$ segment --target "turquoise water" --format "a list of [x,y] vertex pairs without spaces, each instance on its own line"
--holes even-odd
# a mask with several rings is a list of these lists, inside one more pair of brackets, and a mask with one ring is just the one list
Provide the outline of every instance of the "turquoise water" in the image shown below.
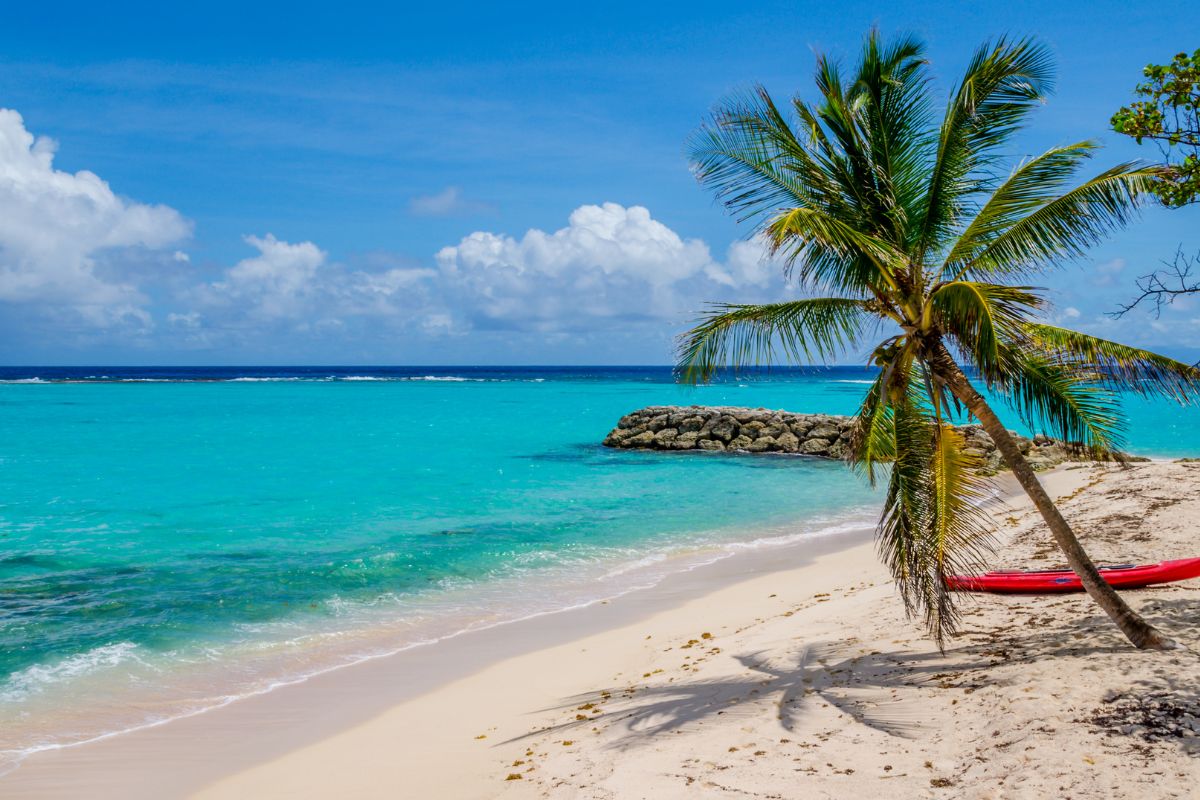
[[[596,600],[657,580],[663,573],[751,546],[871,524],[879,497],[837,463],[800,458],[614,452],[597,445],[621,414],[645,405],[671,403],[732,404],[847,414],[856,408],[869,375],[861,370],[814,371],[691,389],[674,386],[664,369],[457,370],[280,371],[26,371],[0,387],[0,748],[12,763],[22,753],[205,708],[356,659],[433,640],[460,630]],[[1131,450],[1163,456],[1200,454],[1197,413],[1139,400],[1129,404]],[[62,382],[96,374],[119,379]]]

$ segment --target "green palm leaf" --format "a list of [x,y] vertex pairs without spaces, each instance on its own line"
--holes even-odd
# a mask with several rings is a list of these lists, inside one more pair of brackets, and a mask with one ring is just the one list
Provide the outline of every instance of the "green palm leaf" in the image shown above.
[[1093,380],[1115,388],[1128,390],[1143,395],[1157,395],[1183,402],[1192,401],[1200,397],[1200,369],[1150,351],[1110,341],[1069,329],[1038,323],[1030,323],[1025,326],[1025,331],[1034,344],[1071,363],[1078,373],[1090,375]]
[[988,381],[994,379],[1001,368],[1001,343],[1016,336],[1030,313],[1042,306],[1043,300],[1032,287],[1002,285],[959,280],[940,285],[931,292],[926,313],[932,315],[943,331],[954,338]]
[[931,500],[932,419],[913,396],[915,392],[906,374],[908,384],[900,387],[902,393],[891,402],[890,427],[894,457],[876,535],[877,549],[896,582],[907,613],[918,613],[931,592],[923,562],[928,549],[923,541],[927,534],[928,511]]
[[867,38],[857,72],[848,91],[853,101],[860,106],[865,140],[869,149],[869,158],[882,189],[879,198],[892,241],[903,242],[908,220],[920,212],[920,201],[925,177],[932,104],[928,89],[929,79],[923,44],[912,37],[904,37],[885,47],[875,35]]
[[795,361],[826,360],[848,347],[853,347],[871,319],[869,312],[875,307],[870,301],[842,298],[819,298],[764,305],[719,305],[679,340],[677,365],[684,381],[692,383],[708,380],[721,365],[729,362],[736,370],[748,366],[768,366],[776,361],[776,351],[782,349],[788,359]]
[[718,198],[742,221],[783,208],[825,202],[837,194],[836,182],[824,175],[803,142],[792,130],[764,88],[758,87],[750,92],[729,98],[689,140],[686,148],[697,180],[712,189]]
[[958,613],[945,582],[949,575],[979,572],[991,550],[991,521],[982,507],[988,496],[987,483],[979,474],[980,460],[975,456],[967,453],[963,433],[941,421],[935,423],[930,467],[929,533],[920,540],[921,557],[919,567],[925,573],[919,584],[924,593],[920,606],[931,634],[940,647],[946,636],[954,633],[958,622]]
[[1058,263],[1064,259],[1079,258],[1109,234],[1127,224],[1151,189],[1158,169],[1127,162],[1108,169],[1077,187],[1048,199],[1035,209],[1022,216],[985,244],[972,252],[968,261],[957,268],[959,273],[1018,275]]
[[865,474],[872,486],[876,485],[880,468],[895,461],[895,435],[891,399],[894,365],[889,364],[875,380],[867,393],[856,417],[847,456],[851,464]]
[[836,216],[822,211],[806,208],[794,208],[776,217],[764,229],[775,253],[783,252],[789,263],[801,262],[799,278],[815,286],[844,285],[851,279],[856,289],[880,294],[898,286],[897,273],[905,263],[905,259],[884,241],[847,224]]
[[946,259],[942,272],[945,279],[961,278],[970,268],[974,255],[1029,214],[1055,199],[1084,162],[1092,156],[1099,145],[1087,141],[1053,149],[1018,166],[987,200],[958,238]]
[[915,245],[921,260],[952,234],[953,228],[962,218],[971,195],[984,189],[991,180],[983,173],[997,157],[997,150],[1007,142],[1049,90],[1052,84],[1050,57],[1046,48],[1029,39],[1012,42],[1002,38],[994,44],[986,44],[976,51],[947,109],[937,137],[936,153],[930,174],[923,217],[919,222]]
[[1003,354],[1005,365],[1003,377],[992,385],[1032,429],[1044,430],[1066,442],[1077,443],[1087,449],[1093,457],[1102,459],[1119,458],[1124,431],[1118,395],[1110,388],[1096,381],[1094,372],[1082,372],[1073,364],[1063,362],[1025,345],[1015,347],[1006,345]]

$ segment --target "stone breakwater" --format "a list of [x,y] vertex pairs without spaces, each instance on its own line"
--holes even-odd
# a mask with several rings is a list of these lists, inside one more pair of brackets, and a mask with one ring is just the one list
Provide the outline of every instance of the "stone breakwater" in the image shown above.
[[[626,414],[602,442],[606,447],[638,449],[724,451],[794,454],[834,459],[842,458],[847,452],[853,424],[852,417],[821,414],[803,414],[758,408],[687,406],[652,406]],[[1031,439],[1013,432],[1013,436],[1033,467],[1041,471],[1068,461],[1084,460],[1061,442],[1041,435]],[[991,437],[978,425],[961,426],[969,452],[981,458],[984,472],[993,474],[1004,468],[1001,457]]]

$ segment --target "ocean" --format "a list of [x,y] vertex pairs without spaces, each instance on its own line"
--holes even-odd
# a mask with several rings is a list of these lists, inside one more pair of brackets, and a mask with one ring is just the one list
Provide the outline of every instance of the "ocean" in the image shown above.
[[[493,368],[135,368],[0,368],[0,772],[27,754],[193,714],[349,663],[431,643],[460,632],[600,601],[659,581],[664,575],[739,552],[872,526],[881,497],[839,463],[800,457],[610,451],[598,444],[621,415],[648,404],[736,405],[843,414],[855,412],[872,373],[858,367],[787,370],[695,388],[676,386],[667,367]],[[1128,397],[1130,451],[1164,458],[1200,454],[1200,412]]]

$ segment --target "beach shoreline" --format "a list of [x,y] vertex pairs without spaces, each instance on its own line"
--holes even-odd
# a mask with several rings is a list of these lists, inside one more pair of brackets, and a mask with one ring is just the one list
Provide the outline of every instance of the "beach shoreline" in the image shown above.
[[[212,769],[212,758],[194,759],[190,752],[195,737],[223,743],[229,733],[277,723],[294,706],[322,705],[332,695],[335,703],[316,715],[319,724],[299,726],[262,749],[238,747],[227,753],[231,763],[253,763],[272,757],[277,751],[327,737],[369,715],[376,701],[346,704],[340,684],[376,680],[388,681],[388,703],[406,703],[500,661],[542,650],[627,624],[756,575],[791,569],[825,554],[859,546],[870,539],[871,529],[838,522],[808,533],[730,544],[704,551],[685,551],[671,555],[652,585],[635,585],[611,596],[480,627],[459,630],[437,640],[369,656],[275,684],[265,690],[211,703],[201,710],[30,753],[9,772],[0,776],[0,790],[24,797],[69,797],[76,786],[87,785],[90,797],[176,797],[228,770],[227,764]],[[140,751],[146,747],[178,760],[179,768],[167,772],[167,782],[130,780],[130,770],[143,761]],[[61,772],[78,773],[79,781],[70,779],[57,786]],[[220,717],[211,727],[223,733],[210,736],[210,720]],[[364,672],[380,672],[384,677],[361,677]],[[403,686],[391,682],[396,675],[403,676]]]
[[[655,587],[592,606],[474,632],[439,644],[350,667],[166,726],[36,756],[0,782],[6,797],[76,797],[84,788],[88,797],[385,797],[485,798],[498,796],[639,797],[643,784],[657,796],[684,795],[696,780],[720,786],[720,772],[742,769],[735,784],[771,797],[770,786],[805,778],[817,791],[870,791],[881,779],[905,796],[920,796],[938,781],[961,782],[948,758],[923,759],[902,734],[907,710],[899,714],[899,732],[883,733],[869,725],[835,748],[825,743],[862,724],[833,701],[814,717],[832,708],[840,728],[774,730],[768,746],[761,728],[783,725],[785,703],[754,702],[755,687],[791,680],[773,658],[830,661],[829,647],[842,659],[883,657],[871,653],[917,653],[916,663],[945,660],[944,676],[969,672],[950,657],[938,657],[915,623],[906,621],[866,530],[768,550],[751,551],[668,577]],[[1076,503],[1121,474],[1110,467],[1074,467],[1043,475],[1052,494]],[[1079,610],[1087,625],[1075,633],[1071,616],[1062,616],[1063,636],[1099,637],[1111,659],[1134,653],[1076,597],[1056,602]],[[1009,629],[994,618],[1005,602],[985,598],[967,603],[968,628],[995,643],[989,627]],[[1009,482],[993,512],[1002,528],[1037,527]],[[1158,462],[1138,467],[1196,480],[1188,466]],[[829,768],[802,762],[809,747],[834,751]],[[675,686],[698,681],[707,700],[683,692],[679,710],[673,707]],[[889,754],[870,776],[860,762],[882,759],[876,746],[897,747],[915,752]],[[897,682],[886,689],[910,706],[918,689]],[[648,710],[637,707],[639,692],[665,700]],[[714,697],[727,693],[733,712],[713,711]],[[805,742],[798,755],[780,755],[782,742]],[[715,735],[729,742],[714,750],[708,740]],[[1196,589],[1169,587],[1168,592],[1200,594]]]
[[[439,603],[391,607],[375,621],[339,630],[313,629],[295,640],[317,640],[309,652],[289,652],[290,662],[279,661],[278,667],[289,670],[262,674],[246,688],[222,680],[222,669],[238,673],[244,685],[246,665],[223,660],[194,666],[182,685],[192,689],[190,709],[182,700],[164,699],[165,691],[135,697],[132,706],[151,710],[147,719],[121,724],[102,710],[79,716],[100,732],[70,740],[39,743],[21,752],[0,748],[0,778],[40,753],[88,746],[99,742],[170,725],[368,662],[399,656],[413,649],[438,648],[462,636],[473,636],[510,625],[531,626],[524,648],[555,643],[555,634],[542,635],[537,620],[544,617],[577,612],[623,600],[624,596],[658,588],[660,583],[684,580],[687,574],[700,569],[699,575],[685,580],[691,588],[720,585],[746,569],[739,564],[727,570],[717,565],[728,559],[743,559],[755,569],[770,569],[777,553],[784,553],[784,562],[802,560],[810,550],[816,554],[867,531],[862,509],[847,509],[841,517],[820,517],[783,526],[774,523],[715,532],[716,541],[682,541],[671,547],[654,550],[636,560],[616,557],[577,567],[574,581],[569,590],[561,573],[535,572],[469,588],[443,589],[425,599]],[[475,611],[449,615],[438,611],[466,606],[471,591],[483,589],[488,594]],[[639,599],[632,604],[642,613],[655,602]],[[196,686],[208,686],[208,694],[195,695]],[[538,600],[521,599],[521,593],[532,592]],[[414,686],[427,688],[428,680],[418,680]],[[401,626],[410,617],[422,622]],[[752,558],[756,551],[764,551],[760,558]],[[830,542],[814,548],[815,542]]]

